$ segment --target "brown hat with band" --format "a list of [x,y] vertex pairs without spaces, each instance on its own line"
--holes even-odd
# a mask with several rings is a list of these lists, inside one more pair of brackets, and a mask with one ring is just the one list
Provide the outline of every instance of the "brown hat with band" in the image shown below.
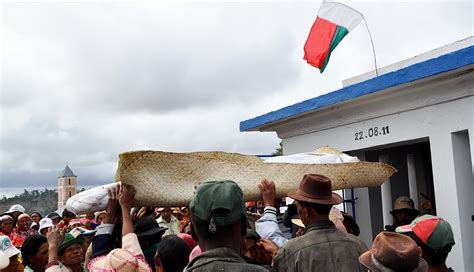
[[297,190],[288,193],[289,197],[299,201],[320,204],[330,205],[334,205],[342,203],[343,201],[342,197],[336,193],[332,192],[332,188],[331,181],[328,177],[322,175],[314,174],[305,174]]
[[373,242],[372,248],[368,251],[362,254],[359,258],[359,262],[372,271],[402,271],[425,272],[428,268],[427,262],[421,258],[421,250],[413,240],[407,236],[392,232],[383,231],[376,236]]

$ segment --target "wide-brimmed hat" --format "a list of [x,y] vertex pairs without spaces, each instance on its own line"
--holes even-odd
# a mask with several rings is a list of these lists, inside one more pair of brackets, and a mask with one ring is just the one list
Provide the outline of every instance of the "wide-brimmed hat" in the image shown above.
[[21,205],[17,204],[13,205],[9,208],[10,209],[3,214],[11,214],[15,212],[25,213],[23,212],[25,212],[25,208]]
[[140,255],[136,256],[127,250],[120,248],[112,250],[109,254],[95,258],[89,263],[87,267],[89,271],[94,272],[114,272],[123,271],[130,272],[134,271],[139,272],[150,272],[153,270],[151,268],[144,258]]
[[73,234],[67,233],[66,233],[64,237],[64,239],[63,243],[59,246],[58,250],[58,254],[61,256],[65,249],[74,244],[77,244],[82,245],[82,244],[84,241],[84,239],[79,237],[77,238],[72,235]]
[[145,216],[141,218],[140,218],[134,226],[135,232],[136,233],[138,237],[148,236],[152,236],[157,235],[161,236],[166,232],[167,228],[160,227],[157,221],[151,217],[149,216]]
[[306,202],[320,204],[330,205],[334,205],[342,203],[343,201],[342,197],[336,193],[332,192],[331,180],[327,177],[322,175],[314,174],[305,175],[300,183],[299,188],[295,191],[289,192],[288,196],[296,200]]
[[372,271],[405,271],[422,272],[427,271],[428,265],[426,261],[421,258],[421,250],[415,242],[410,238],[408,236],[392,232],[383,231],[376,236],[373,242],[372,248],[368,251],[362,254],[359,258],[359,262]]
[[405,210],[406,211],[414,214],[415,216],[419,214],[419,212],[418,210],[414,208],[414,202],[410,197],[406,196],[399,196],[395,201],[393,206],[393,210],[390,213],[393,215],[394,212]]
[[53,227],[54,226],[52,222],[52,219],[50,218],[44,218],[40,220],[39,225],[40,223],[39,230],[40,231],[45,228]]

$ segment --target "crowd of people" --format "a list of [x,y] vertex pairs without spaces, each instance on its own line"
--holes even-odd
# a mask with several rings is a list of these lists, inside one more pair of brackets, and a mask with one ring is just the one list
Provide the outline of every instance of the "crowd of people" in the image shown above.
[[136,189],[124,183],[109,190],[109,200],[105,211],[76,215],[66,210],[60,214],[52,213],[44,217],[38,212],[27,213],[21,205],[14,205],[0,217],[0,271],[147,271],[159,272],[190,271],[423,271],[453,271],[444,264],[454,244],[454,237],[449,223],[437,216],[426,214],[420,216],[409,197],[402,197],[396,200],[393,211],[394,223],[375,236],[370,250],[358,236],[360,231],[355,219],[333,206],[343,202],[342,197],[332,191],[331,180],[323,175],[311,174],[303,177],[297,190],[287,194],[295,202],[287,206],[286,213],[280,214],[281,199],[277,199],[275,184],[265,179],[258,184],[263,199],[258,202],[245,202],[241,188],[234,181],[212,181],[201,183],[188,207],[132,207]]

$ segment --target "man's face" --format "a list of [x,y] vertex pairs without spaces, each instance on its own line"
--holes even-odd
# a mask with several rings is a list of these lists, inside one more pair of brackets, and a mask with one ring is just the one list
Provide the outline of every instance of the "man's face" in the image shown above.
[[307,216],[307,207],[299,203],[299,201],[296,201],[294,202],[297,208],[297,211],[302,222],[305,226],[308,226],[310,223],[310,221],[308,217]]
[[256,207],[257,211],[259,214],[263,214],[264,213],[264,209],[265,207],[263,201],[257,201]]
[[241,255],[246,257],[253,263],[255,262],[257,255],[257,241],[254,239],[244,239],[244,241],[242,244]]
[[53,225],[58,225],[60,223],[61,219],[62,218],[58,217],[53,219],[52,220]]
[[394,225],[396,225],[398,226],[410,224],[414,218],[410,213],[404,210],[399,210],[401,211],[396,211],[392,213],[393,215],[394,221]]
[[23,231],[25,231],[29,229],[30,223],[31,222],[29,217],[24,217],[20,219],[19,218],[17,225],[18,223],[18,228]]
[[169,208],[164,208],[164,209],[161,213],[162,218],[166,221],[168,221],[166,222],[170,221],[171,215],[171,209]]
[[9,234],[12,230],[13,226],[13,220],[7,219],[2,221],[1,226],[3,231]]
[[78,244],[77,243],[72,245],[65,249],[63,254],[60,258],[60,260],[65,266],[80,265],[83,260],[83,256],[84,256],[82,247]]

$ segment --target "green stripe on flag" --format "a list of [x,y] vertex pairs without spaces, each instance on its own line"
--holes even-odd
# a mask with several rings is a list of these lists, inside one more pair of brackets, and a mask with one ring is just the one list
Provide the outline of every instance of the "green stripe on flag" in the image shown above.
[[331,54],[332,52],[340,42],[349,32],[347,29],[341,26],[337,26],[336,31],[331,42],[330,48],[328,53],[321,68],[320,69],[320,73],[323,73],[328,62]]

